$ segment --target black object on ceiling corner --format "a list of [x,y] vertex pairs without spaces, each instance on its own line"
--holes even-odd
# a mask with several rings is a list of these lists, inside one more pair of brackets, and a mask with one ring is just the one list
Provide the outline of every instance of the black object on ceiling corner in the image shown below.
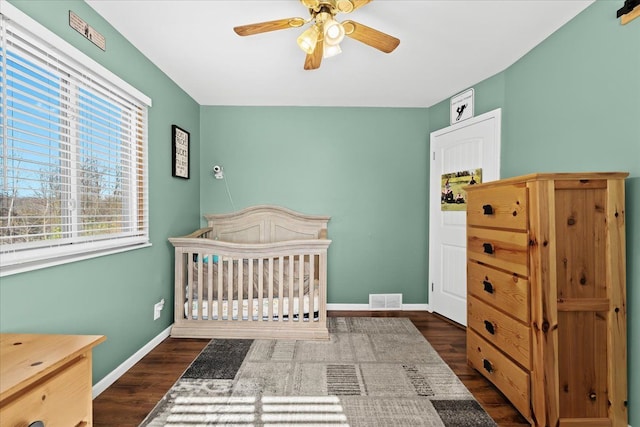
[[623,15],[624,15],[631,12],[634,8],[640,6],[640,0],[625,0],[623,7],[618,10],[617,9],[617,13],[616,17],[619,18]]

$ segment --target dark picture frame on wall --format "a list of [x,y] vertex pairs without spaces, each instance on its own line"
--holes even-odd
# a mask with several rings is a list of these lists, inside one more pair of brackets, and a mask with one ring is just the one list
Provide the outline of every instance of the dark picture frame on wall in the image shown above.
[[185,179],[190,179],[190,133],[176,125],[172,125],[172,176]]

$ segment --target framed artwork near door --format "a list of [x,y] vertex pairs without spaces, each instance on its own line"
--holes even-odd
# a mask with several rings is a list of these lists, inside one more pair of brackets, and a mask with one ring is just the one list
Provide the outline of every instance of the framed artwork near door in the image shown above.
[[455,172],[447,173],[441,175],[441,210],[446,211],[465,211],[467,204],[466,192],[465,188],[469,185],[478,184],[482,182],[482,168],[464,170]]

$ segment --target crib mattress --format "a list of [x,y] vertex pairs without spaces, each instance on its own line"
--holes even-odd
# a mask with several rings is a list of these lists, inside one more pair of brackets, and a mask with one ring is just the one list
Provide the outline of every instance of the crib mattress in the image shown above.
[[[239,300],[231,300],[232,309],[229,313],[229,300],[223,300],[222,305],[222,313],[218,313],[219,309],[218,301],[212,300],[212,320],[239,320]],[[204,300],[201,304],[199,300],[194,299],[192,302],[192,308],[191,319],[197,320],[199,311],[201,308],[201,320],[208,320],[208,301]],[[272,320],[280,320],[280,298],[272,298],[273,314]],[[308,322],[310,309],[309,306],[309,295],[304,295],[303,300],[303,320]],[[249,320],[249,299],[245,299],[241,301],[242,308],[241,320]],[[289,319],[289,297],[282,297],[282,319]],[[259,302],[258,298],[254,298],[252,304],[252,311],[251,316],[252,320],[258,320],[260,315],[259,310]],[[315,309],[312,314],[312,320],[318,320],[318,309],[319,305],[317,289],[314,289],[313,306]],[[264,298],[262,302],[262,320],[269,320],[269,302],[268,298]],[[299,319],[299,297],[293,297],[293,319]],[[189,312],[188,305],[188,300],[184,304],[185,318]]]

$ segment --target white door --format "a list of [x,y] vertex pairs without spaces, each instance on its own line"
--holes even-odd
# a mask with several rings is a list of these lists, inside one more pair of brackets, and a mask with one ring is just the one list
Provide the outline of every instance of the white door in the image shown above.
[[442,197],[442,175],[482,168],[482,182],[497,180],[500,174],[500,150],[501,110],[497,109],[492,111],[440,130],[430,133],[430,180],[429,261],[429,305],[432,310],[466,327],[466,211],[455,211],[443,210]]

